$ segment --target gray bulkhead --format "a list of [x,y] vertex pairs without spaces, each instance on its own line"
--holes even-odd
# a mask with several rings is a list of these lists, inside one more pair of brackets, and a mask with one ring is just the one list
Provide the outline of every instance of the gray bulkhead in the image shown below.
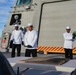
[[[20,14],[21,16],[19,22],[20,22],[19,25],[20,23],[19,27],[27,27],[28,22],[29,23],[33,23],[34,27],[34,29],[38,31],[39,33],[39,38],[38,45],[41,46],[61,46],[59,47],[63,46],[63,40],[64,42],[63,35],[63,34],[65,31],[66,26],[71,26],[72,30],[72,32],[76,31],[76,0],[31,0],[31,3],[29,4],[16,5],[17,1],[16,2],[14,6],[15,7],[13,7],[8,20],[5,27],[3,32],[9,32],[11,33],[13,29],[14,31],[14,25],[16,22],[16,21],[13,23],[10,23],[12,19],[13,18],[11,17],[16,18],[12,16],[14,16]],[[74,42],[74,46],[75,48],[75,44]]]

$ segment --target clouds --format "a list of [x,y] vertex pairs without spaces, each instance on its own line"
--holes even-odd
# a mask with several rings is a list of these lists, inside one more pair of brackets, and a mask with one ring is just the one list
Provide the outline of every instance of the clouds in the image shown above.
[[13,3],[17,0],[0,0],[0,8],[1,12],[0,10],[0,15],[9,15],[9,11],[13,10],[10,8],[15,4]]
[[4,26],[6,23],[10,14],[9,11],[13,10],[10,8],[15,4],[13,3],[17,0],[0,0],[0,36],[1,36],[2,31],[4,27]]
[[0,4],[2,3],[5,4],[3,3],[12,4],[17,0],[0,0]]
[[[7,16],[9,15],[9,12],[10,8],[8,11],[4,9],[5,10],[0,11],[0,17]],[[0,10],[1,10],[1,9],[0,8]]]
[[0,3],[4,3],[8,0],[0,0]]

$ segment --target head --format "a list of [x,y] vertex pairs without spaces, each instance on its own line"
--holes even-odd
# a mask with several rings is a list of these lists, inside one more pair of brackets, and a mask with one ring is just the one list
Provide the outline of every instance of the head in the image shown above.
[[27,27],[29,31],[32,31],[33,29],[33,24],[29,23]]
[[18,30],[19,27],[16,23],[15,26],[15,30]]
[[71,28],[68,26],[66,28],[66,32],[69,33],[70,33]]

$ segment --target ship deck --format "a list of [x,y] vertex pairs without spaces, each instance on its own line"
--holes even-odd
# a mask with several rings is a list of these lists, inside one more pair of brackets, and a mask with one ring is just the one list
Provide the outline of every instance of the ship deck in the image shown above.
[[4,55],[8,60],[16,73],[17,71],[18,66],[21,74],[22,73],[24,75],[71,75],[71,72],[75,70],[76,68],[76,55],[72,55],[74,56],[74,59],[73,60],[67,59],[65,59],[64,54],[46,54],[48,55],[40,54],[38,52],[38,57],[34,58],[30,57],[24,57],[24,53],[21,53],[21,57],[16,57],[12,58],[10,57],[11,53],[12,52],[7,53],[3,51],[2,53],[4,54]]

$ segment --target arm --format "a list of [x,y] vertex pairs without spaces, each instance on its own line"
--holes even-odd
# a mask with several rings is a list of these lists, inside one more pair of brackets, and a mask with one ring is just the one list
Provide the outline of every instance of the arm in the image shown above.
[[64,33],[63,36],[65,40],[71,41],[72,39],[72,34],[68,35]]
[[37,33],[38,32],[35,32],[33,40],[31,44],[29,44],[33,47],[36,42],[37,42],[37,36],[38,38]]
[[26,47],[28,45],[27,38],[27,31],[24,36],[23,41]]
[[24,35],[22,31],[21,32],[21,39],[23,39]]
[[13,31],[10,38],[10,41],[14,39],[14,31]]

